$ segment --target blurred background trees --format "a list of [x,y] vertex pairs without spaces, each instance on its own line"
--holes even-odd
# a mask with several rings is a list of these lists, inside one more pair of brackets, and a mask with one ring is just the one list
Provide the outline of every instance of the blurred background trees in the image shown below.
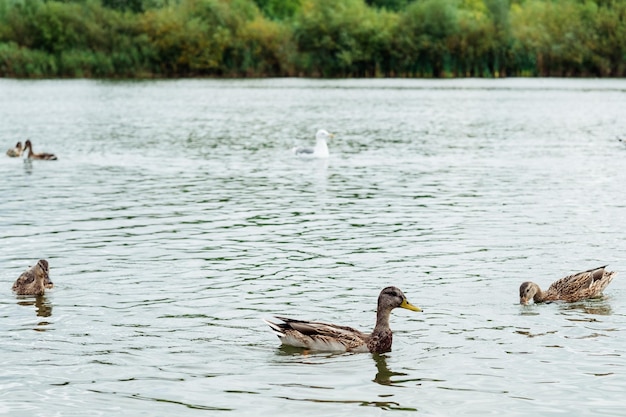
[[220,76],[409,77],[592,76],[626,76],[626,1],[620,0],[0,0],[0,76],[21,77],[167,77]]

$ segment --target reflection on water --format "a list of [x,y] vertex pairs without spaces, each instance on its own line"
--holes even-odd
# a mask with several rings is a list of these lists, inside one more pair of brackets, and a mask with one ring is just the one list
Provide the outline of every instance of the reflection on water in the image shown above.
[[352,400],[331,400],[308,398],[300,398],[282,397],[286,400],[309,402],[313,403],[322,404],[338,404],[353,405],[378,408],[383,410],[406,411],[418,411],[417,409],[409,407],[402,407],[399,403],[391,401],[374,401]]
[[607,298],[603,296],[599,298],[573,303],[564,303],[559,306],[560,310],[565,312],[572,311],[579,311],[583,312],[587,314],[596,315],[609,315],[613,313],[612,307]]
[[37,296],[35,300],[36,314],[40,317],[50,317],[52,314],[52,304],[48,300],[45,295]]
[[45,295],[35,296],[34,298],[31,296],[17,296],[19,300],[17,304],[24,306],[35,306],[36,314],[39,317],[50,317],[52,314],[52,305]]
[[391,377],[398,376],[406,376],[406,373],[397,372],[393,372],[388,368],[385,355],[373,354],[372,356],[376,364],[377,372],[375,376],[374,381],[382,385],[392,385],[398,383],[406,382],[406,380],[400,380],[392,381]]
[[525,330],[516,330],[515,332],[522,335],[532,338],[537,337],[544,336],[557,333],[557,331],[556,330],[539,333],[533,333],[529,331]]
[[292,356],[297,355],[304,355],[306,356],[309,352],[309,351],[303,348],[280,344],[276,351],[278,355]]
[[32,174],[33,170],[33,164],[32,160],[28,158],[24,158],[23,160],[23,164],[24,170],[27,174]]
[[565,313],[571,311],[578,311],[593,315],[609,315],[613,313],[611,305],[608,298],[605,296],[604,296],[593,299],[584,300],[572,303],[561,302],[560,301],[536,304],[532,303],[528,305],[520,305],[520,315],[539,315],[542,308],[547,308],[544,306],[557,305],[559,310]]

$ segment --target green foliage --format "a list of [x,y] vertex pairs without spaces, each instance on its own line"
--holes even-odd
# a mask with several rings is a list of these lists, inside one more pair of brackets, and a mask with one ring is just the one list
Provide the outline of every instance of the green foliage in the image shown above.
[[0,74],[10,77],[34,77],[57,76],[57,71],[56,62],[53,57],[45,52],[21,47],[12,41],[8,43],[0,43]]
[[249,67],[246,37],[250,37],[246,29],[248,24],[259,17],[259,11],[252,3],[240,0],[225,1],[221,0],[189,0],[181,7],[159,9],[145,13],[141,19],[141,27],[156,51],[156,65],[160,65],[160,72],[168,76],[183,75],[237,75],[241,72],[247,73]]
[[397,45],[395,49],[400,68],[411,76],[443,76],[450,72],[450,65],[451,61],[450,46],[451,39],[459,33],[459,9],[456,0],[423,0],[410,5],[401,16],[394,38]]
[[385,9],[391,11],[400,11],[406,8],[406,7],[412,0],[366,0],[366,4],[369,6],[381,9]]
[[383,76],[442,77],[460,76],[491,77],[512,75],[533,76],[626,76],[626,1],[616,0],[168,0],[0,0],[0,76],[23,77],[107,77],[266,76],[361,77]]
[[102,0],[102,5],[105,7],[119,10],[124,11],[128,10],[136,13],[141,12],[144,10],[143,6],[143,2],[140,0]]
[[593,75],[598,76],[624,76],[624,67],[626,55],[626,25],[626,5],[622,2],[602,2],[600,6],[593,2],[562,1],[557,4],[535,0],[531,0],[523,5],[515,5],[511,10],[516,55],[531,57],[535,64],[535,72],[540,75],[551,76]]
[[275,19],[282,20],[293,16],[300,7],[301,0],[255,0],[255,2],[264,15],[271,19]]
[[346,0],[339,2],[332,0],[311,0],[304,3],[295,18],[294,31],[295,40],[302,55],[300,63],[308,74],[322,76],[377,76],[390,46],[391,27],[395,22],[387,12],[378,12],[366,6],[362,0]]
[[273,74],[279,76],[292,76],[296,74],[295,64],[297,51],[291,28],[287,25],[264,19],[258,15],[254,20],[246,22],[241,34],[241,55],[237,73],[241,75],[252,76],[260,74]]
[[59,75],[66,77],[110,77],[114,75],[114,67],[110,56],[99,52],[92,53],[91,51],[83,50],[71,50],[60,53],[59,64]]
[[513,30],[517,43],[516,47],[520,54],[534,55],[536,59],[536,71],[542,75],[552,75],[556,76],[579,75],[584,72],[584,63],[589,60],[590,48],[586,45],[593,40],[594,34],[589,19],[585,16],[589,11],[585,10],[588,5],[582,5],[572,2],[561,2],[557,4],[532,0],[526,3],[523,8],[516,7],[512,10],[513,18]]

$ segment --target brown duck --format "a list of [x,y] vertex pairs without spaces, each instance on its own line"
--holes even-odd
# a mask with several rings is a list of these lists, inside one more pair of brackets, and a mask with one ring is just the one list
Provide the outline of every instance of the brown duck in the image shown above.
[[350,327],[318,322],[295,320],[277,316],[283,323],[266,322],[280,339],[283,345],[305,348],[318,351],[351,352],[362,352],[383,353],[391,350],[392,340],[392,333],[389,326],[390,311],[398,307],[418,312],[422,310],[410,304],[401,290],[395,287],[387,287],[382,290],[378,298],[377,318],[375,328],[370,335]]
[[28,148],[28,152],[27,156],[29,159],[46,160],[56,160],[58,159],[55,154],[47,153],[34,153],[32,149],[32,144],[30,140],[26,140],[24,150],[25,152]]
[[18,141],[15,147],[7,150],[6,155],[10,157],[18,157],[22,156],[24,150],[22,148],[22,143]]
[[43,295],[46,288],[52,288],[54,284],[49,277],[49,267],[48,260],[40,259],[37,264],[21,274],[13,285],[12,290],[16,292],[17,295]]
[[531,299],[536,303],[544,302],[548,302],[560,300],[568,302],[575,302],[581,300],[600,296],[603,290],[608,286],[616,272],[605,270],[606,266],[604,266],[570,275],[556,281],[544,293],[536,283],[530,282],[526,282],[522,283],[519,290],[520,294],[520,304],[527,305]]

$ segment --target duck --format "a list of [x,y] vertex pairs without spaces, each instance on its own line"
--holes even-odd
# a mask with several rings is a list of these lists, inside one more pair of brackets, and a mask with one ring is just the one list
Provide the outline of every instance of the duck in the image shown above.
[[21,141],[18,141],[14,148],[11,148],[6,151],[6,155],[10,157],[18,157],[22,156],[24,150],[23,150]]
[[417,312],[423,311],[409,302],[403,292],[398,287],[390,286],[383,289],[379,294],[375,328],[370,334],[364,333],[351,327],[327,323],[292,319],[279,316],[273,316],[283,323],[278,323],[264,320],[279,338],[283,345],[308,349],[314,351],[336,352],[373,353],[383,353],[391,351],[392,341],[392,332],[389,325],[390,312],[396,308],[402,308]]
[[53,288],[53,283],[49,277],[49,266],[48,261],[44,259],[40,259],[35,266],[31,267],[20,275],[13,285],[12,290],[18,295],[42,295],[45,293],[45,289]]
[[606,271],[607,265],[577,273],[570,275],[558,280],[551,284],[547,291],[543,292],[536,283],[528,281],[521,284],[519,291],[520,295],[520,304],[528,305],[531,299],[536,303],[557,301],[574,302],[585,299],[597,297],[601,295],[603,290],[609,285],[616,273],[615,271]]
[[329,150],[327,144],[327,140],[333,139],[334,135],[323,129],[319,129],[316,134],[316,142],[315,147],[296,147],[292,148],[292,152],[297,156],[301,157],[318,158],[329,158]]
[[32,144],[30,140],[26,140],[24,150],[25,152],[27,148],[29,152],[27,156],[29,159],[48,160],[56,160],[58,159],[55,154],[47,153],[34,153],[32,149]]

